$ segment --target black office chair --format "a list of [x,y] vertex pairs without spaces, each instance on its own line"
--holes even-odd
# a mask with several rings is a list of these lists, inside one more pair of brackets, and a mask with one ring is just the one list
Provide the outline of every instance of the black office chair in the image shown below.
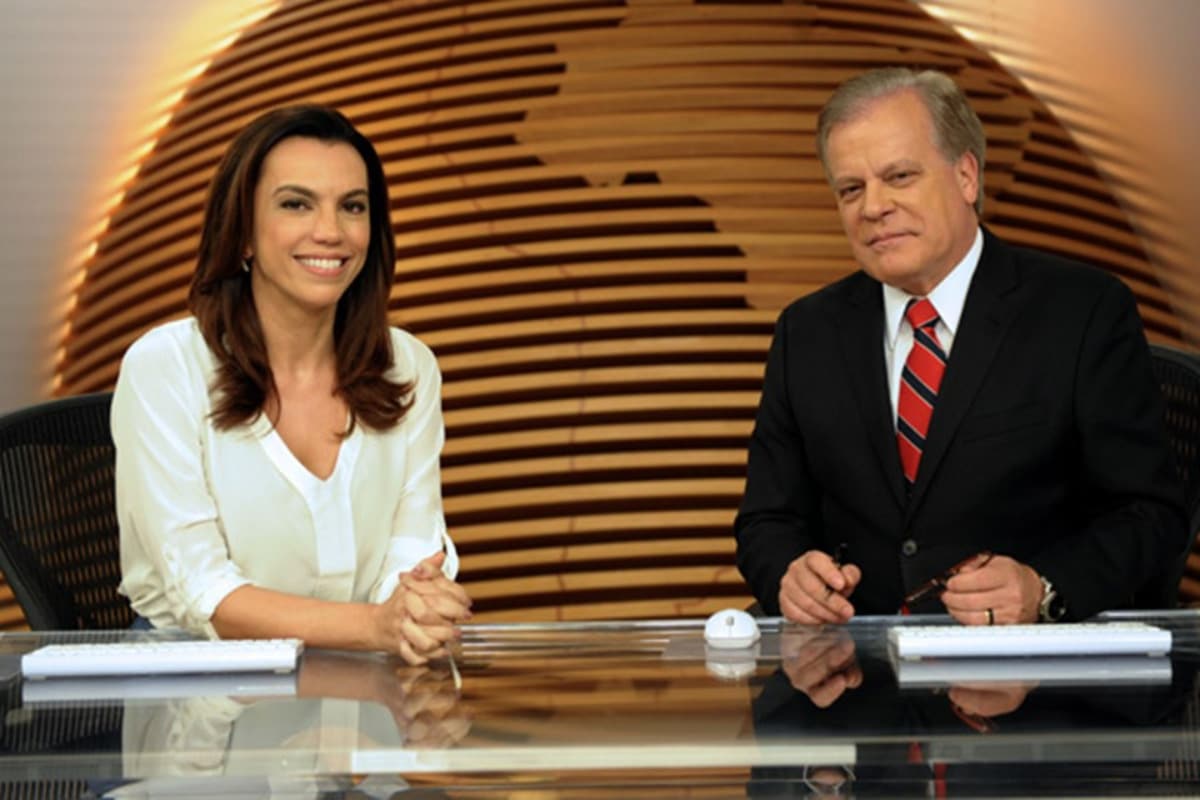
[[1160,602],[1153,602],[1154,598],[1139,598],[1138,605],[1142,607],[1175,607],[1178,603],[1178,593],[1187,558],[1196,540],[1196,533],[1200,528],[1200,354],[1184,351],[1168,346],[1155,344],[1150,347],[1154,372],[1161,385],[1166,402],[1166,420],[1178,476],[1183,486],[1191,536],[1187,547],[1162,574]]
[[120,577],[118,529],[115,506],[114,478],[115,454],[109,427],[110,393],[101,393],[54,400],[0,417],[0,567],[33,630],[127,629],[134,617],[126,599],[117,593]]

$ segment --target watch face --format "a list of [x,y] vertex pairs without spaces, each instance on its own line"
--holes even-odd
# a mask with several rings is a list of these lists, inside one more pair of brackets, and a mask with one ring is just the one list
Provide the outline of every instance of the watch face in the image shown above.
[[1065,613],[1065,603],[1051,590],[1043,599],[1040,605],[1039,613],[1040,620],[1053,622],[1061,619]]
[[1060,620],[1065,614],[1066,610],[1064,601],[1056,595],[1051,598],[1047,608],[1047,615],[1051,621],[1055,621]]

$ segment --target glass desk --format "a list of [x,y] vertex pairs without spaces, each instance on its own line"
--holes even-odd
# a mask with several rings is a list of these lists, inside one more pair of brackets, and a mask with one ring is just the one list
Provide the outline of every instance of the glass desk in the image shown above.
[[3,714],[0,718],[0,795],[8,797],[506,797],[519,790],[525,797],[880,797],[1200,796],[1200,610],[1130,615],[1172,630],[1174,648],[1168,657],[1138,656],[1060,664],[1038,661],[911,666],[895,664],[886,647],[889,627],[946,618],[861,618],[842,628],[808,628],[762,619],[763,639],[750,651],[715,652],[703,643],[703,620],[465,626],[452,658],[427,668],[411,668],[383,657],[308,650],[296,674],[21,682],[18,657],[41,643],[162,637],[157,633],[25,633],[0,636]]

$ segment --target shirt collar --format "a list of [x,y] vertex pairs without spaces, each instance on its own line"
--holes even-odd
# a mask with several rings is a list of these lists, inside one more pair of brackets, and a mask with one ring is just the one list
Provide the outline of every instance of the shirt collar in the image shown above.
[[[953,336],[957,331],[971,279],[980,259],[983,247],[982,229],[978,228],[973,243],[964,256],[928,296],[937,311],[942,322]],[[885,331],[888,349],[894,349],[908,302],[913,296],[898,288],[882,283],[885,317]]]

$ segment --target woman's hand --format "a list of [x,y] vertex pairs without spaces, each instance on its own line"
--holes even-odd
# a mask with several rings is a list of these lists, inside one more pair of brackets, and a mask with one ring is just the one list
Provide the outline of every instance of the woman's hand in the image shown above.
[[412,571],[400,575],[400,584],[410,591],[406,600],[406,608],[411,616],[423,624],[461,624],[470,618],[471,601],[462,586],[449,579],[442,570],[446,554],[438,552],[417,564]]
[[427,666],[404,666],[396,658],[323,650],[312,650],[305,653],[300,666],[297,690],[301,698],[336,698],[379,703],[390,711],[407,747],[422,748],[450,747],[463,738],[470,730],[470,716],[460,704],[460,687],[456,671],[446,663]]
[[395,590],[388,600],[377,607],[375,625],[380,649],[399,655],[409,664],[418,665],[445,654],[445,644],[457,636],[455,626],[470,618],[470,600],[463,588],[445,576],[441,569],[445,556],[440,552],[419,563],[412,571],[402,574]]
[[399,730],[403,733],[405,746],[415,748],[438,748],[452,746],[466,736],[471,726],[470,716],[459,703],[460,695],[451,672],[441,668],[410,668],[391,669],[390,674],[376,684],[376,700],[389,708]]

